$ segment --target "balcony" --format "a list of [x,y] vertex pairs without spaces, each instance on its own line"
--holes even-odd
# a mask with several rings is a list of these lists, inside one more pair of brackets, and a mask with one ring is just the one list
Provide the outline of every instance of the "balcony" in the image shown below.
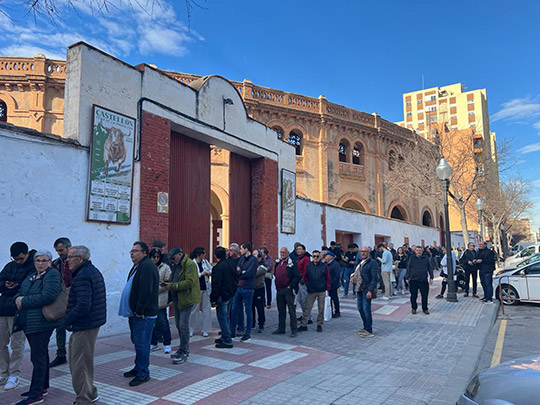
[[339,176],[343,178],[357,180],[364,180],[365,178],[364,169],[364,165],[358,165],[350,163],[339,162]]

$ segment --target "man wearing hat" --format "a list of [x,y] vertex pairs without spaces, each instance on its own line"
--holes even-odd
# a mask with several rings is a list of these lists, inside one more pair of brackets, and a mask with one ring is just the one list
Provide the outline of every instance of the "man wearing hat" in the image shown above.
[[329,294],[331,299],[331,303],[333,308],[333,313],[332,318],[340,318],[340,310],[338,294],[338,290],[340,286],[340,276],[341,268],[339,264],[336,259],[335,254],[331,251],[327,251],[325,255],[325,260],[327,264],[330,275],[331,283]]
[[180,364],[185,362],[189,354],[189,340],[190,336],[189,323],[190,315],[192,310],[195,305],[199,305],[201,301],[201,296],[199,278],[196,264],[179,248],[175,247],[169,251],[169,257],[172,263],[172,277],[170,283],[164,283],[163,287],[171,291],[171,296],[173,303],[175,323],[179,333],[180,342],[180,346],[177,352],[171,355],[174,364]]

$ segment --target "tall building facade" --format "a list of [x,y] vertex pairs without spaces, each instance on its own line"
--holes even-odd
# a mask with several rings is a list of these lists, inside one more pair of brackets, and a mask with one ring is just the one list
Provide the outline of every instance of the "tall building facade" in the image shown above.
[[[476,190],[468,210],[469,230],[474,229],[478,226],[478,217],[472,206],[476,200],[477,195],[481,194],[481,189],[486,183],[486,178],[490,187],[494,186],[499,187],[498,175],[496,133],[490,131],[487,94],[485,89],[465,91],[461,83],[414,91],[403,94],[403,108],[404,120],[398,124],[415,132],[430,141],[447,145],[442,149],[451,150],[464,156],[467,167],[461,169],[461,183],[466,186],[467,181],[477,183],[472,187]],[[462,230],[461,215],[455,206],[451,206],[450,215],[450,227],[452,231]]]

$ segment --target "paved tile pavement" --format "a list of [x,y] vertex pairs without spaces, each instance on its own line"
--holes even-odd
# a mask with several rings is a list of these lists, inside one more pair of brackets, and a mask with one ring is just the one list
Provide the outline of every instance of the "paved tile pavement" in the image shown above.
[[[217,335],[217,329],[207,338],[197,335],[191,339],[189,360],[181,365],[173,365],[169,355],[159,351],[151,353],[151,381],[136,388],[130,388],[122,374],[133,367],[134,351],[127,334],[98,339],[95,362],[95,380],[101,399],[95,404],[220,404],[227,403],[262,404],[400,404],[451,403],[454,395],[469,376],[452,381],[453,392],[448,391],[448,381],[457,373],[468,374],[470,362],[472,371],[487,332],[478,333],[479,324],[497,310],[495,305],[483,305],[477,299],[460,297],[458,304],[434,299],[440,287],[438,281],[430,289],[430,315],[411,315],[408,296],[398,296],[389,301],[378,299],[373,302],[375,338],[362,339],[354,332],[362,326],[353,297],[342,298],[342,317],[325,322],[322,333],[316,333],[314,325],[294,339],[286,335],[271,335],[278,325],[275,307],[268,311],[264,334],[253,331],[250,342],[236,342],[233,350],[218,350],[212,344]],[[51,370],[51,388],[46,404],[71,404],[74,398],[68,364]],[[0,393],[0,404],[8,404],[20,399],[19,395],[28,388],[31,369],[29,353],[25,353],[21,374],[24,379],[16,390]],[[172,327],[174,343],[178,342],[176,333]],[[51,356],[55,353],[51,344]]]

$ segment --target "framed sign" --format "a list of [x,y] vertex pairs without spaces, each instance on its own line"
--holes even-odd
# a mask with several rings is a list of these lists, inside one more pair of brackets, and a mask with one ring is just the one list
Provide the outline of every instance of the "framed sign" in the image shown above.
[[93,104],[93,115],[90,157],[89,184],[87,215],[87,221],[99,221],[122,224],[131,224],[131,216],[135,127],[136,119],[126,116]]
[[285,169],[282,169],[281,182],[281,233],[295,234],[296,216],[296,174]]

